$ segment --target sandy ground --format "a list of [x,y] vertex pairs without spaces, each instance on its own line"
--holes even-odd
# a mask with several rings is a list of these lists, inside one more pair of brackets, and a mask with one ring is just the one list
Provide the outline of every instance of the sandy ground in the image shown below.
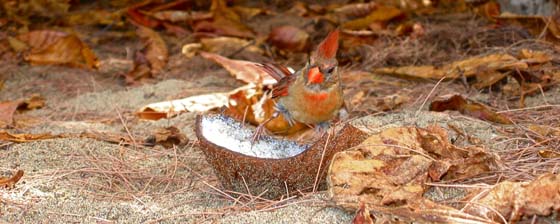
[[[25,170],[25,175],[15,189],[0,189],[1,221],[9,223],[80,222],[103,222],[136,223],[159,221],[175,223],[191,222],[246,223],[348,223],[353,215],[339,209],[324,206],[325,196],[322,192],[306,199],[290,201],[289,206],[267,212],[240,212],[221,208],[233,206],[232,201],[219,196],[206,185],[199,183],[203,180],[210,185],[220,186],[197,147],[191,144],[175,149],[166,149],[160,146],[132,148],[93,139],[79,138],[61,138],[10,145],[0,150],[1,172],[7,175],[18,169]],[[59,74],[38,78],[32,71],[5,82],[5,90],[15,92],[11,95],[3,94],[2,101],[24,97],[29,92],[39,93],[47,98],[47,108],[26,113],[28,117],[46,118],[18,131],[25,133],[49,133],[53,134],[91,132],[126,133],[118,116],[120,112],[125,118],[127,127],[134,136],[147,136],[155,127],[177,126],[190,140],[195,140],[193,125],[196,114],[186,113],[173,118],[156,121],[137,121],[131,113],[146,104],[173,98],[196,83],[172,79],[125,90],[98,89],[71,97],[61,93],[55,94],[46,87],[20,88],[30,79],[37,82],[48,83],[59,78]],[[130,185],[114,181],[111,170],[122,170],[132,172],[145,172],[154,176],[156,180],[129,177]],[[57,120],[60,111],[73,111],[75,121],[70,117],[63,121]],[[161,176],[168,177],[172,166],[174,178],[172,182],[156,181]],[[105,116],[109,121],[96,119]]]
[[[160,146],[135,148],[93,139],[79,138],[63,138],[8,145],[0,148],[0,170],[5,176],[18,169],[26,171],[22,181],[13,189],[0,189],[1,220],[8,223],[85,222],[118,223],[168,222],[172,223],[195,222],[240,223],[349,223],[354,215],[329,205],[326,194],[322,192],[281,204],[281,208],[264,211],[240,211],[240,205],[217,194],[209,185],[220,187],[213,172],[196,146],[193,128],[196,113],[185,113],[173,118],[156,121],[137,120],[132,112],[147,104],[190,94],[183,91],[194,86],[215,86],[215,79],[203,79],[195,83],[173,78],[152,84],[121,89],[88,81],[73,84],[87,86],[85,93],[69,93],[62,91],[54,91],[48,86],[28,86],[29,82],[48,84],[72,75],[59,73],[38,75],[34,72],[35,68],[25,66],[6,81],[1,100],[9,100],[24,97],[31,93],[39,93],[47,98],[47,106],[41,110],[31,111],[24,114],[27,118],[36,118],[32,124],[16,131],[24,133],[63,133],[102,132],[127,134],[125,125],[134,137],[147,137],[154,128],[176,126],[191,140],[189,144],[173,149],[166,149]],[[402,113],[390,113],[371,116],[353,121],[358,125],[372,132],[381,127],[413,124],[424,127],[436,123],[445,126],[452,124],[464,130],[498,151],[503,147],[495,143],[501,139],[489,123],[457,114],[451,114],[409,111]],[[545,101],[558,105],[558,88],[528,99],[528,106],[536,105]],[[449,137],[459,144],[458,135]],[[51,71],[60,71],[53,67]]]

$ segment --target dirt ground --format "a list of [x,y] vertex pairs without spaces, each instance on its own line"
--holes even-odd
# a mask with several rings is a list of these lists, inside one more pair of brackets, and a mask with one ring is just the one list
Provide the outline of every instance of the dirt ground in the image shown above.
[[[350,223],[354,214],[336,207],[329,201],[325,191],[308,194],[295,199],[273,203],[269,207],[257,206],[257,202],[242,204],[220,194],[220,184],[200,150],[194,131],[194,120],[198,113],[184,113],[172,118],[153,121],[140,119],[134,114],[138,109],[150,103],[202,94],[233,90],[242,84],[221,67],[198,56],[187,60],[180,52],[181,46],[192,41],[192,36],[181,38],[165,36],[170,52],[170,60],[164,74],[141,85],[125,86],[119,75],[127,72],[133,64],[127,57],[127,48],[133,48],[137,41],[125,38],[91,46],[99,56],[102,66],[96,71],[58,66],[32,66],[26,63],[0,62],[0,80],[4,81],[0,94],[0,101],[16,100],[39,94],[46,99],[46,107],[17,114],[18,128],[9,131],[17,133],[51,134],[108,133],[112,135],[146,139],[157,128],[175,126],[190,140],[185,146],[171,148],[140,146],[107,142],[101,139],[70,137],[19,143],[0,142],[0,174],[7,176],[20,169],[26,173],[14,189],[0,189],[0,222],[11,223],[85,222],[92,223]],[[485,33],[480,21],[466,17],[449,23],[466,23],[468,31],[448,28],[454,25],[428,27],[424,39],[386,38],[352,53],[361,55],[363,60],[359,63],[345,65],[345,97],[352,110],[352,121],[371,131],[382,127],[414,124],[420,126],[438,123],[445,127],[451,123],[482,140],[481,144],[506,158],[514,149],[508,140],[528,123],[545,124],[560,128],[560,87],[554,86],[541,93],[530,95],[525,99],[527,110],[515,110],[520,99],[507,96],[498,91],[480,91],[468,87],[459,81],[444,82],[417,80],[373,74],[365,75],[349,71],[360,70],[366,71],[383,66],[418,65],[434,62],[440,65],[469,56],[516,50],[526,47],[549,50],[558,59],[558,49],[547,49],[548,45],[528,44],[513,44],[525,39],[518,32],[507,29]],[[426,111],[430,100],[449,93],[459,93],[490,106],[511,116],[517,125],[505,126],[483,121],[454,112],[435,113]],[[284,23],[295,25],[310,22],[303,20],[286,21],[285,16],[268,16],[264,25],[256,21],[250,24],[258,32],[266,33],[273,26]],[[518,180],[528,180],[544,172],[558,172],[557,160],[551,160],[548,164],[507,177]],[[408,96],[408,100],[391,110],[382,111],[379,101],[390,95]],[[242,52],[235,58],[263,61],[268,59]],[[282,59],[294,66],[300,65],[305,59]],[[352,102],[357,90],[365,90],[365,95],[356,102]],[[497,177],[492,177],[485,182],[493,182]],[[511,133],[503,132],[509,128]]]

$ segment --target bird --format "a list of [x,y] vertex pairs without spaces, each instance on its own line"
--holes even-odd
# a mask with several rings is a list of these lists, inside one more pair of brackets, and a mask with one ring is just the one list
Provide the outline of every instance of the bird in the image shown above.
[[307,127],[314,127],[317,132],[323,132],[330,127],[330,122],[336,117],[344,104],[343,93],[341,82],[341,75],[338,69],[338,63],[336,56],[339,44],[339,30],[337,29],[328,34],[312,53],[304,67],[298,71],[292,73],[285,67],[277,64],[267,63],[260,65],[265,72],[278,81],[272,88],[270,94],[274,103],[273,107],[273,111],[268,118],[258,125],[252,140],[253,141],[257,140],[265,128],[275,134],[289,134]]

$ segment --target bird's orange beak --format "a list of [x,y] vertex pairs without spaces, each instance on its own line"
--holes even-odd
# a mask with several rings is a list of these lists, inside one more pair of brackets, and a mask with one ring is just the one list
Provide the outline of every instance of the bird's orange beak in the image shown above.
[[315,84],[319,84],[323,82],[324,80],[324,74],[320,72],[319,68],[318,67],[314,67],[310,69],[309,70],[307,75],[308,75],[307,83],[308,85],[312,83]]

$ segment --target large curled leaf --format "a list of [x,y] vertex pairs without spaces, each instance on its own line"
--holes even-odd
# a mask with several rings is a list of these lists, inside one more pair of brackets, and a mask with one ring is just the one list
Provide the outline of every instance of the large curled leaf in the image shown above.
[[32,64],[44,65],[46,64],[67,65],[76,67],[97,68],[99,65],[98,60],[93,51],[75,35],[56,31],[43,30],[41,31],[33,31],[25,34],[18,37],[18,39],[26,43],[30,47],[30,51],[24,58]]

